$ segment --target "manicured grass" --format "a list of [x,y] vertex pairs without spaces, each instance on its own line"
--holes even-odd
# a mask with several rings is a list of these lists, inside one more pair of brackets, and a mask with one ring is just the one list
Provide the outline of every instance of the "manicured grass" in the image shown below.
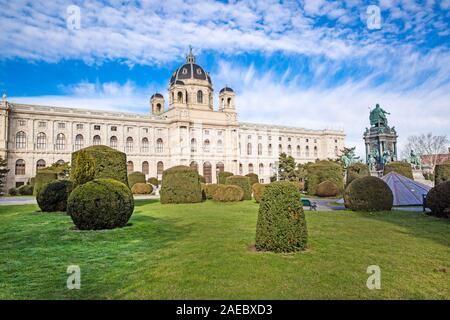
[[[70,217],[59,213],[40,213],[34,205],[0,206],[0,299],[84,299],[88,298],[123,299],[306,299],[318,298],[410,299],[450,299],[450,222],[412,212],[356,213],[343,211],[327,212],[306,212],[310,246],[307,251],[291,254],[257,253],[246,250],[254,241],[258,206],[252,200],[236,204],[217,204],[210,201],[198,204],[180,205],[162,205],[156,200],[141,200],[137,205],[129,226],[121,229],[102,231],[74,231]],[[369,265],[379,265],[381,269],[381,290],[370,290],[365,286],[368,275],[365,271]],[[81,290],[68,290],[66,286],[68,265],[79,265],[81,269]]]

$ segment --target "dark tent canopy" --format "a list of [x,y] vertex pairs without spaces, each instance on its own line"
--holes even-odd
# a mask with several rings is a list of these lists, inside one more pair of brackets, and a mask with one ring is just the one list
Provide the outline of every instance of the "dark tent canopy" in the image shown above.
[[421,205],[423,204],[423,195],[428,193],[431,187],[415,181],[394,172],[391,172],[381,178],[388,184],[394,195],[394,206]]

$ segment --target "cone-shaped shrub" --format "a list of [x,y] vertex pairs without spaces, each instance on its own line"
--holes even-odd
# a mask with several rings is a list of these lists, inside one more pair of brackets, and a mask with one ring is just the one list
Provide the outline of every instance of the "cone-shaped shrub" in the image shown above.
[[355,163],[351,165],[347,168],[346,186],[347,185],[352,181],[357,178],[365,177],[366,176],[370,176],[369,166],[363,163]]
[[151,184],[143,183],[136,183],[132,186],[131,190],[133,194],[150,194],[153,192],[153,188]]
[[44,185],[40,190],[36,198],[38,204],[42,212],[51,212],[60,211],[65,212],[67,208],[67,204],[68,198],[73,188],[73,183],[68,180],[56,180]]
[[162,204],[175,203],[196,203],[202,201],[202,194],[199,176],[196,170],[186,166],[175,166],[164,171],[162,177],[162,185],[160,193],[160,200]]
[[243,200],[251,200],[252,198],[252,192],[250,183],[250,179],[247,177],[238,175],[234,175],[227,178],[226,179],[226,184],[229,185],[236,185],[242,188],[244,192],[244,195]]
[[330,181],[327,180],[320,183],[317,187],[316,191],[316,195],[320,197],[333,197],[338,195],[339,193],[339,189],[334,182]]
[[243,189],[241,187],[233,185],[217,185],[217,188],[216,188],[212,198],[214,201],[223,202],[234,202],[241,201],[243,197],[244,193]]
[[259,203],[260,203],[264,190],[266,186],[266,184],[265,184],[256,183],[252,185],[253,196],[256,202]]
[[304,249],[307,243],[307,229],[305,217],[300,199],[300,193],[293,184],[287,181],[277,181],[266,186],[260,204],[256,232],[256,249],[278,252],[290,252]]
[[407,162],[403,161],[393,161],[395,162],[390,162],[386,164],[385,163],[383,175],[385,175],[391,172],[395,172],[408,178],[413,180],[413,176],[411,164]]
[[253,186],[253,184],[258,183],[259,183],[259,178],[257,174],[253,173],[249,173],[244,176],[248,177],[250,180],[250,185]]
[[136,171],[129,174],[128,175],[128,184],[131,189],[136,183],[144,183],[145,185],[146,179],[145,181],[145,176],[142,172]]
[[426,200],[427,207],[431,209],[431,215],[438,217],[446,218],[450,218],[450,181],[447,181],[437,185],[429,191],[427,195]]
[[383,180],[376,177],[369,176],[367,177],[357,178],[350,183],[347,187],[344,194],[344,199],[345,207],[355,211],[374,211],[391,210],[393,205],[393,194],[390,188]]
[[218,184],[226,184],[226,178],[230,176],[233,176],[233,173],[225,171],[223,172],[219,172],[218,175]]
[[134,200],[130,189],[124,184],[114,179],[96,179],[77,187],[73,190],[68,199],[67,206],[67,212],[79,230],[86,230],[111,229],[125,226],[133,213],[134,207]]

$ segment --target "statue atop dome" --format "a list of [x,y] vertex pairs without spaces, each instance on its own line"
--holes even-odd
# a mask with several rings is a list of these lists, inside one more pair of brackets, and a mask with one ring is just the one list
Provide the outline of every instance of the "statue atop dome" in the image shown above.
[[195,57],[192,52],[192,47],[193,46],[189,45],[189,53],[186,57],[186,63],[190,64],[194,64],[195,62]]

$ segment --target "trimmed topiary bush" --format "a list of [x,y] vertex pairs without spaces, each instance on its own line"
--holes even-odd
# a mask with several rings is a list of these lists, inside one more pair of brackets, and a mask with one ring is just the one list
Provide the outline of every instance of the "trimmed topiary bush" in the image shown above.
[[243,199],[244,193],[243,189],[241,187],[234,185],[217,185],[217,188],[215,188],[215,191],[212,197],[213,201],[224,202],[235,202],[240,201]]
[[403,161],[393,161],[395,162],[390,162],[386,164],[385,163],[383,175],[385,175],[391,172],[395,172],[408,178],[413,180],[413,176],[411,164],[407,162]]
[[131,189],[135,183],[141,183],[145,184],[146,180],[145,181],[145,176],[142,172],[136,171],[129,174],[128,175],[128,185]]
[[68,198],[67,207],[67,212],[79,230],[88,230],[111,229],[125,226],[129,220],[134,210],[134,200],[131,191],[128,186],[114,179],[95,179],[79,186],[74,189]]
[[56,173],[51,171],[47,171],[46,169],[41,169],[43,170],[38,170],[38,171],[35,178],[35,183],[33,192],[35,196],[36,195],[37,195],[42,187],[48,183],[57,180],[57,175]]
[[253,173],[249,173],[244,176],[248,177],[250,180],[250,184],[252,187],[254,183],[259,183],[259,178],[257,174]]
[[346,175],[346,185],[347,185],[352,181],[357,178],[365,177],[366,176],[370,176],[370,171],[368,165],[367,165],[363,163],[354,163],[347,168]]
[[8,194],[11,196],[16,196],[18,194],[17,189],[13,187],[14,188],[10,188],[8,191]]
[[159,182],[157,178],[155,177],[150,177],[147,181],[147,182],[156,187],[159,186]]
[[101,145],[96,146],[91,146],[72,153],[71,172],[71,179],[74,183],[75,186],[81,185],[95,179],[104,178],[110,178],[121,182],[128,186],[126,158],[126,154],[109,147]]
[[29,177],[28,184],[34,187],[35,183],[35,177],[31,177],[30,179]]
[[300,199],[300,194],[296,187],[291,183],[287,181],[277,181],[266,186],[260,204],[256,232],[256,249],[277,252],[290,252],[304,249],[307,243],[307,229],[305,217]]
[[29,185],[23,185],[18,188],[17,189],[17,193],[20,195],[33,195],[33,186]]
[[204,189],[206,197],[206,199],[212,199],[213,197],[213,195],[218,187],[218,184],[205,184]]
[[244,192],[243,200],[251,200],[252,198],[252,192],[250,183],[250,179],[247,177],[238,175],[234,175],[226,178],[226,184],[229,185],[234,185],[238,186],[242,188]]
[[263,193],[267,184],[264,184],[256,183],[252,185],[253,196],[256,202],[259,203],[260,203]]
[[369,176],[367,177],[357,178],[350,183],[347,187],[344,194],[344,199],[345,207],[355,211],[374,211],[391,210],[393,205],[393,194],[390,188],[383,180],[376,177]]
[[339,189],[334,182],[330,181],[326,180],[328,181],[324,181],[319,184],[316,189],[316,195],[320,197],[333,197],[339,194]]
[[218,175],[218,184],[226,184],[226,178],[230,176],[233,176],[234,174],[230,172],[225,171],[223,172],[219,172]]
[[198,173],[199,179],[199,181],[202,183],[206,183],[206,179],[203,177],[205,176],[203,176],[199,174]]
[[326,181],[330,181],[334,182],[339,189],[340,193],[343,189],[343,168],[338,164],[331,161],[323,160],[307,166],[307,178],[308,194],[315,195],[317,187],[321,182]]
[[160,200],[162,204],[175,203],[196,203],[202,201],[202,193],[198,171],[187,166],[175,166],[164,171],[162,177],[162,184],[160,194]]
[[153,192],[153,188],[151,184],[143,183],[135,183],[131,188],[131,192],[134,194],[150,194]]
[[304,182],[298,181],[290,181],[297,189],[297,190],[301,192],[302,191],[303,191],[305,186]]
[[445,218],[450,218],[450,181],[446,181],[437,185],[429,191],[427,195],[426,200],[427,207],[431,209],[431,215],[438,217]]
[[444,162],[443,164],[437,165],[435,167],[435,173],[434,177],[435,185],[437,185],[447,181],[450,181],[450,162]]
[[36,199],[41,211],[46,212],[51,212],[60,211],[65,212],[67,208],[67,201],[69,196],[72,191],[73,187],[73,183],[68,180],[57,180],[51,182],[47,184],[42,187],[37,195]]

